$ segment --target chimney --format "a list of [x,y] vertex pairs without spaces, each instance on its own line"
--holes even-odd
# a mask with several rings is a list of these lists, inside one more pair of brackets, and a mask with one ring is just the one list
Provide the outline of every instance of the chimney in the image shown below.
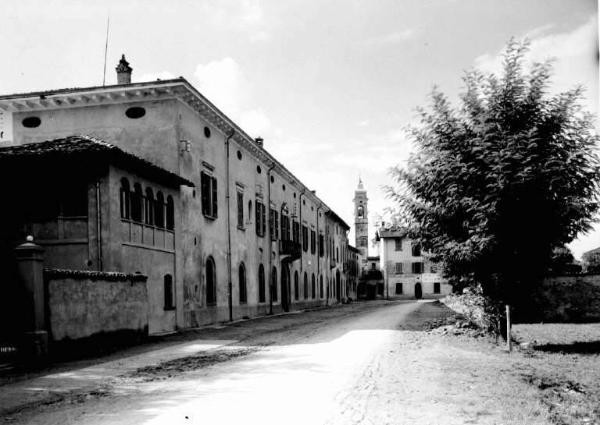
[[263,139],[262,137],[259,137],[255,138],[255,143],[260,146],[262,147],[263,145]]
[[117,76],[117,84],[131,84],[131,79],[132,69],[129,64],[125,58],[124,53],[121,59],[118,64],[116,68]]

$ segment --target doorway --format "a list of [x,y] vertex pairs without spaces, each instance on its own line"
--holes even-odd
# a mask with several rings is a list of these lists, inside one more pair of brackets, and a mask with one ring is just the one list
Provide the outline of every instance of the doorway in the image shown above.
[[420,283],[416,283],[415,286],[415,298],[417,299],[421,299],[422,297],[422,287]]
[[289,269],[287,264],[282,264],[281,271],[281,305],[284,312],[289,312],[290,298],[289,300],[290,294],[289,288],[290,282],[290,274]]

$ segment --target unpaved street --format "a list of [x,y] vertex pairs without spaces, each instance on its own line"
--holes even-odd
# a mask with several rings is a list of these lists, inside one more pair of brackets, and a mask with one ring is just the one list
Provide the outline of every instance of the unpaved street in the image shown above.
[[484,370],[487,354],[464,348],[449,337],[425,332],[426,324],[451,313],[443,305],[419,302],[371,303],[255,321],[254,334],[252,321],[248,321],[238,342],[148,367],[142,367],[107,380],[96,389],[46,406],[38,406],[4,419],[11,423],[50,424],[306,424],[396,424],[545,423],[536,412],[527,412],[524,417],[512,416],[509,422],[503,412],[508,407],[494,393],[503,389]]

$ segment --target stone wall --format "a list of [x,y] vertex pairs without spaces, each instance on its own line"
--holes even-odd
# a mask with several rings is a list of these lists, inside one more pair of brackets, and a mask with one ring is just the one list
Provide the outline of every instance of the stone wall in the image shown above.
[[547,277],[544,281],[541,292],[538,298],[540,312],[544,321],[579,322],[600,321],[600,274],[586,274],[588,275],[560,276]]
[[144,335],[148,332],[148,294],[146,284],[146,276],[137,274],[128,274],[112,272],[98,272],[55,269],[45,269],[44,274],[47,289],[46,308],[48,320],[47,324],[51,339],[56,342],[63,340],[73,340],[114,333],[132,333]]

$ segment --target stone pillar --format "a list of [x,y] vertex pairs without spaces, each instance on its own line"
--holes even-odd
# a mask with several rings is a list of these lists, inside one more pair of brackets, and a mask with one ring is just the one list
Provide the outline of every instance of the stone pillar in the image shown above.
[[33,236],[28,236],[26,242],[16,247],[15,251],[20,282],[23,287],[25,295],[25,303],[27,322],[21,348],[24,359],[33,358],[39,359],[47,354],[48,340],[45,321],[45,298],[43,268],[44,251],[42,247],[33,242]]

